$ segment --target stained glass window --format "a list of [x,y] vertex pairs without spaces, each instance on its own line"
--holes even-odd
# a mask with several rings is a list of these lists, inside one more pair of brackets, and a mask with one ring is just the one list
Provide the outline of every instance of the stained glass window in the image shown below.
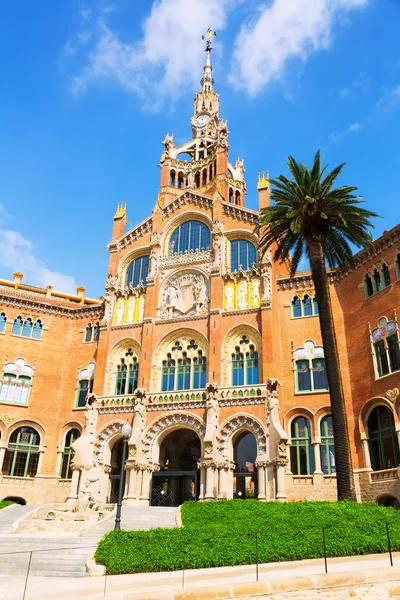
[[305,417],[297,417],[292,421],[291,428],[290,462],[291,471],[295,475],[311,475],[314,471],[314,450],[311,444],[311,431],[310,422]]
[[246,355],[247,379],[246,385],[253,385],[259,383],[259,375],[258,370],[259,372],[258,359],[258,354],[255,350],[254,346],[250,345],[250,352]]
[[240,352],[240,348],[236,346],[235,352],[232,356],[232,385],[237,386],[244,385],[244,355]]
[[320,358],[312,360],[312,366],[313,388],[315,390],[328,390],[328,383],[326,370],[325,363],[325,359]]
[[205,388],[206,384],[206,357],[202,356],[202,351],[199,349],[198,356],[193,359],[193,389],[200,389]]
[[296,360],[297,382],[297,391],[311,391],[311,376],[309,362],[308,360]]
[[74,428],[69,431],[68,432],[65,439],[65,443],[63,451],[61,466],[60,475],[61,479],[71,479],[72,475],[71,462],[73,454],[72,443],[80,437],[80,433],[78,429]]
[[139,284],[146,285],[146,279],[148,274],[149,266],[149,255],[144,255],[135,259],[129,264],[126,275],[126,281],[125,285],[128,286],[137,287]]
[[257,254],[255,246],[250,241],[240,239],[238,240],[232,240],[230,244],[230,264],[231,272],[235,272],[239,270],[239,268],[246,271],[257,265]]
[[320,423],[321,441],[320,449],[321,459],[321,464],[322,472],[326,475],[336,474],[335,456],[335,452],[333,432],[332,416],[329,415],[322,418]]
[[171,235],[169,245],[169,254],[177,254],[187,252],[205,250],[210,247],[210,229],[202,222],[192,220],[194,221],[186,221],[177,227]]
[[373,470],[381,470],[398,467],[399,463],[399,448],[397,436],[395,429],[393,414],[388,407],[381,405],[373,409],[368,419],[368,427],[371,462]]
[[21,405],[27,405],[31,381],[31,377],[23,375],[19,375],[11,373],[5,373],[1,384],[0,395],[0,402]]
[[162,364],[162,391],[173,391],[175,388],[175,360],[171,358],[171,355],[168,355],[167,360],[164,360]]
[[34,477],[37,472],[39,457],[40,436],[36,430],[30,427],[20,427],[11,434],[7,449],[5,453],[2,470],[4,475],[19,477]]

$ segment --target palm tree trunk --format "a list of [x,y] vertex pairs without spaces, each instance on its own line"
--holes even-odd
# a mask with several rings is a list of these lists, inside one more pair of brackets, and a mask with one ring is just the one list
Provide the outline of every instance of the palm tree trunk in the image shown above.
[[343,389],[339,361],[339,357],[334,325],[323,247],[321,241],[317,239],[308,243],[308,251],[319,311],[319,318],[324,351],[331,403],[332,417],[334,434],[337,486],[338,500],[349,499],[356,500],[353,475],[351,453]]

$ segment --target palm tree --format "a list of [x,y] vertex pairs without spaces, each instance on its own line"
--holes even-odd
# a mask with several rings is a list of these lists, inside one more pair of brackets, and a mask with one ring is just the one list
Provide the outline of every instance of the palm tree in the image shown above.
[[261,210],[260,224],[256,227],[261,237],[259,246],[262,254],[272,247],[275,260],[290,262],[290,276],[294,276],[303,254],[309,258],[319,309],[319,318],[326,363],[326,367],[329,386],[334,434],[338,499],[355,498],[351,456],[344,397],[326,267],[326,262],[332,269],[344,264],[354,266],[354,259],[350,244],[366,249],[371,250],[370,218],[379,216],[360,207],[361,197],[353,194],[358,188],[346,186],[333,187],[345,164],[341,164],[329,173],[325,175],[326,167],[321,170],[320,150],[315,156],[311,170],[291,157],[287,161],[293,180],[288,179],[282,175],[270,182],[274,187],[270,195],[275,204]]

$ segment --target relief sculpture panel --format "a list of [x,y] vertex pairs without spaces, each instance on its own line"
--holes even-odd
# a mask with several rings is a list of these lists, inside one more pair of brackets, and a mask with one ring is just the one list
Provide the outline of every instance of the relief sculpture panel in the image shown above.
[[197,315],[208,314],[209,310],[209,287],[208,278],[203,274],[199,272],[181,272],[170,277],[165,283],[161,292],[159,307],[159,319],[171,318],[188,315]]

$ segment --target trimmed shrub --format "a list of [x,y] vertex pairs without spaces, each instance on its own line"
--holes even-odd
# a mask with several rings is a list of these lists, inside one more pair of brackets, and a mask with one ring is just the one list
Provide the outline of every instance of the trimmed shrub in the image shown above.
[[12,504],[14,503],[10,501],[6,501],[2,500],[0,502],[0,510]]
[[156,529],[148,531],[114,531],[107,534],[99,543],[95,556],[96,563],[105,565],[108,574],[166,571],[171,571],[183,568],[200,568],[254,564],[258,558],[259,563],[318,558],[323,557],[322,526],[325,532],[327,556],[346,556],[388,552],[386,525],[388,521],[393,550],[400,550],[400,513],[393,508],[388,508],[374,504],[360,504],[352,502],[307,502],[285,503],[232,500],[213,503],[186,502],[182,507],[183,529]]

